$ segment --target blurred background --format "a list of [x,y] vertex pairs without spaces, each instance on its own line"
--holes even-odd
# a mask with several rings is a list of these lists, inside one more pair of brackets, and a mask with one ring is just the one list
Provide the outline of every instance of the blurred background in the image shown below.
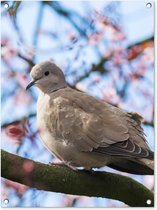
[[[29,73],[33,65],[42,61],[51,59],[63,69],[68,84],[72,87],[86,92],[90,95],[119,107],[125,110],[137,112],[143,116],[144,120],[143,126],[146,134],[149,146],[154,150],[154,37],[154,3],[147,5],[148,1],[71,1],[1,1],[1,104],[2,108],[1,119],[1,124],[2,130],[1,134],[2,142],[1,146],[4,150],[41,162],[48,163],[56,160],[43,146],[38,135],[36,124],[36,103],[38,94],[38,90],[34,88],[26,92],[25,88],[30,80]],[[82,196],[76,196],[31,189],[23,185],[4,179],[2,179],[2,186],[1,197],[3,206],[3,200],[7,198],[9,202],[6,207],[125,207],[126,205],[117,201],[101,198],[93,198]],[[153,176],[140,176],[123,173],[105,167],[100,169],[129,176],[145,185],[149,189],[153,190],[154,184]]]

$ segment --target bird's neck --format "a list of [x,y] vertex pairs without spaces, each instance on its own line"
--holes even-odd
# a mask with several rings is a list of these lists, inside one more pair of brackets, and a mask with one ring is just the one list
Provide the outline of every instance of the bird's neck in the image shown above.
[[44,80],[44,84],[39,83],[35,85],[45,94],[49,94],[48,95],[60,89],[62,89],[68,87],[68,86],[64,78],[53,78],[51,79],[46,81],[46,85]]
[[56,86],[56,88],[51,90],[49,94],[53,93],[61,89],[67,88],[68,87],[67,84],[65,86],[59,87],[57,88]]

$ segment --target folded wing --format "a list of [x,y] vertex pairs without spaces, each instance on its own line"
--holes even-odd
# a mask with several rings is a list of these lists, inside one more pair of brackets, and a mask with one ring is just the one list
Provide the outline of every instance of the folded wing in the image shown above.
[[142,117],[136,113],[130,113],[124,112],[118,108],[98,100],[81,92],[76,91],[72,89],[68,88],[66,92],[61,90],[58,98],[58,93],[51,101],[51,107],[53,104],[53,115],[55,119],[55,123],[53,123],[53,133],[55,130],[56,138],[62,138],[68,144],[74,144],[80,151],[85,152],[95,152],[101,154],[107,154],[113,156],[123,157],[144,158],[153,159],[153,152],[151,152],[146,142],[141,124]]

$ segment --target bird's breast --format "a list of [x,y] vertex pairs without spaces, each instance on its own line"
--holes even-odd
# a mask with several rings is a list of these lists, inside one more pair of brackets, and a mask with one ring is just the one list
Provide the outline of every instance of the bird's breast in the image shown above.
[[44,145],[48,150],[60,159],[63,160],[65,155],[64,153],[66,145],[65,141],[62,139],[58,138],[58,136],[56,136],[56,120],[55,122],[56,115],[56,111],[52,105],[50,108],[49,103],[50,105],[49,101],[50,99],[48,95],[40,95],[37,105],[37,125],[39,134]]
[[[62,133],[62,129],[58,126],[57,127],[57,122],[59,119],[57,116],[60,116],[60,121],[65,119],[61,117],[61,114],[63,114],[65,110],[55,108],[58,106],[55,103],[61,104],[62,100],[58,100],[54,101],[54,106],[53,108],[53,103],[51,103],[51,107],[49,107],[49,96],[45,95],[41,97],[40,97],[38,101],[37,108],[37,122],[39,133],[40,136],[44,145],[47,149],[61,160],[65,162],[67,162],[74,166],[81,166],[86,168],[99,167],[107,163],[108,162],[108,158],[103,157],[103,159],[101,155],[95,155],[94,153],[88,152],[81,152],[74,143],[70,144],[69,141],[66,141],[61,134]],[[61,135],[62,137],[59,136]]]

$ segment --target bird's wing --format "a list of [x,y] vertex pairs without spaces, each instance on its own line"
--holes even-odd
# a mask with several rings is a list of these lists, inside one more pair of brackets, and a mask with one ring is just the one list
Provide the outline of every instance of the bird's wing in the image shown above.
[[53,132],[55,132],[57,138],[64,139],[67,144],[73,144],[81,151],[88,152],[88,151],[100,153],[104,154],[115,155],[123,157],[150,157],[149,147],[147,146],[143,131],[141,127],[141,116],[135,113],[125,113],[120,109],[106,103],[104,103],[96,99],[81,92],[76,91],[69,88],[65,91],[61,90],[54,97],[51,101],[51,108],[53,105],[53,118],[55,115],[55,123],[53,123]]

